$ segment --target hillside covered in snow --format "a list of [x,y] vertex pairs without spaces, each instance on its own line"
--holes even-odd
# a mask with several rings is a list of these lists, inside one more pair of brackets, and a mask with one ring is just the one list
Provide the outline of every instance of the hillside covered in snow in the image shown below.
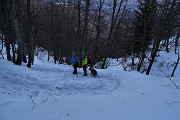
[[83,76],[82,68],[78,68],[78,75],[73,75],[72,73],[73,69],[71,65],[60,64],[56,64],[35,58],[35,63],[31,68],[27,68],[24,63],[21,67],[13,64],[13,63],[1,58],[0,61],[0,100],[1,98],[0,107],[0,120],[121,120],[180,120],[179,110],[180,112],[180,91],[174,84],[174,83],[180,88],[180,67],[178,67],[173,78],[167,77],[174,67],[172,63],[177,60],[175,55],[170,53],[161,53],[158,62],[155,63],[156,67],[154,67],[150,75],[148,76],[135,71],[128,72],[124,70],[121,64],[115,63],[107,69],[97,69],[98,75],[94,77],[90,75],[90,71],[88,71],[88,76]]

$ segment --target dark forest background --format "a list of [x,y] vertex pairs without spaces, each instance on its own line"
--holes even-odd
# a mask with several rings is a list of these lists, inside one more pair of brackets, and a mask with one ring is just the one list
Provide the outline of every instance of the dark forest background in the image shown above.
[[[147,75],[149,74],[156,57],[158,56],[158,51],[165,50],[170,53],[170,49],[173,49],[175,54],[180,54],[178,50],[180,33],[180,2],[177,0],[164,0],[160,1],[154,0],[139,0],[135,1],[136,4],[129,5],[127,0],[65,0],[43,1],[45,0],[0,0],[0,40],[6,47],[7,59],[15,64],[20,65],[24,62],[27,63],[27,67],[31,67],[33,65],[34,57],[36,53],[36,48],[45,48],[48,52],[48,61],[50,56],[53,56],[55,63],[62,63],[62,57],[66,57],[68,62],[71,57],[72,50],[74,51],[81,57],[81,53],[85,51],[85,54],[93,56],[92,66],[99,62],[100,62],[99,68],[108,68],[108,58],[124,58],[124,62],[128,58],[132,59],[130,66],[135,66],[137,71],[142,72],[142,68],[144,61],[148,60],[148,65],[145,71]],[[138,59],[139,63],[135,63],[135,59]],[[179,57],[177,63],[178,65]]]

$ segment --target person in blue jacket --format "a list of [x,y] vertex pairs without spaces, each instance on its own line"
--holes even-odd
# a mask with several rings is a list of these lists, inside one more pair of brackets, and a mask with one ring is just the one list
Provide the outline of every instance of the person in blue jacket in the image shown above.
[[77,74],[77,68],[79,64],[79,62],[80,62],[78,57],[74,51],[72,53],[71,63],[73,64],[73,68],[74,68],[73,74]]

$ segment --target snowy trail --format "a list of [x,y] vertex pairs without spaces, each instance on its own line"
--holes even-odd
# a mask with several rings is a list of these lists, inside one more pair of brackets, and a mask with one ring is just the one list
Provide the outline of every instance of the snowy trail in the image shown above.
[[12,64],[12,63],[2,60],[3,64],[1,64],[0,71],[2,71],[0,74],[2,76],[1,81],[4,84],[0,84],[0,87],[5,89],[6,91],[8,88],[9,92],[11,92],[21,94],[28,92],[30,93],[56,95],[60,96],[65,95],[69,95],[84,94],[88,95],[93,94],[93,95],[98,94],[107,94],[120,87],[121,82],[120,79],[115,76],[111,74],[98,73],[98,76],[94,77],[89,74],[88,72],[88,76],[83,76],[82,77],[83,73],[82,69],[78,69],[78,75],[73,75],[72,72],[72,67],[65,65],[53,65],[42,63],[39,65],[34,65],[31,69],[14,65],[11,65],[11,68],[6,68],[4,67],[8,64]]
[[[78,69],[78,77],[72,74],[72,67],[65,65],[57,65],[50,63],[41,62],[36,60],[35,65],[30,69],[25,66],[17,66],[10,62],[0,59],[0,120],[180,120],[179,110],[180,112],[180,91],[166,78],[160,77],[148,76],[135,72],[125,72],[120,67],[107,69],[108,70],[98,70],[98,75],[95,79],[89,72],[87,77],[83,76],[83,72],[82,69]],[[180,85],[177,79],[176,83]]]

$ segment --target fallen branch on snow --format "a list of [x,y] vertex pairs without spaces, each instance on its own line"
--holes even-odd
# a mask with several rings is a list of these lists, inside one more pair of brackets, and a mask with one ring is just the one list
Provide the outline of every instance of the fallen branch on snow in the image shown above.
[[32,111],[34,109],[35,105],[35,103],[33,99],[32,99],[32,95],[28,95],[29,97],[32,101],[33,105]]
[[48,99],[47,97],[46,99],[42,96],[44,95],[41,95],[43,99],[44,100],[40,103],[46,102]]
[[172,82],[177,89],[180,89],[176,83],[169,77],[167,77],[169,76],[165,74],[168,79]]

